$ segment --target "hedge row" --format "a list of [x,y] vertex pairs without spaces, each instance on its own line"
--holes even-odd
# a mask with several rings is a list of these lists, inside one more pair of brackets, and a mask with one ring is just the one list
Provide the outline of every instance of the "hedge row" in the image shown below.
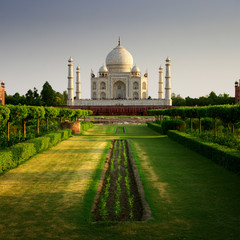
[[26,161],[27,160],[34,155],[51,147],[55,145],[61,141],[66,139],[70,137],[71,135],[71,131],[70,129],[66,129],[57,132],[48,134],[42,137],[36,138],[23,143],[19,143],[11,147],[7,150],[0,151],[0,173],[17,166],[22,162]]
[[82,132],[87,130],[93,126],[93,123],[92,122],[88,122],[82,121],[81,124],[81,132]]
[[168,131],[168,136],[172,139],[188,147],[193,150],[210,159],[216,163],[235,173],[240,174],[240,152],[237,150],[232,149],[221,145],[215,144],[217,143],[206,142],[203,140],[185,133],[180,132],[170,130],[172,131]]
[[162,130],[161,125],[158,124],[153,122],[147,122],[147,126],[153,130],[161,134],[162,134]]
[[170,119],[161,121],[157,122],[153,123],[148,123],[148,126],[154,130],[160,133],[161,134],[167,134],[168,130],[172,130],[185,131],[186,125],[187,124],[183,121],[178,119]]
[[179,116],[183,118],[202,118],[206,117],[217,118],[227,122],[234,123],[240,120],[240,105],[219,105],[221,106],[216,106],[196,107],[182,107],[166,109],[156,109],[148,110],[148,115],[155,115],[162,116],[160,115],[173,116]]

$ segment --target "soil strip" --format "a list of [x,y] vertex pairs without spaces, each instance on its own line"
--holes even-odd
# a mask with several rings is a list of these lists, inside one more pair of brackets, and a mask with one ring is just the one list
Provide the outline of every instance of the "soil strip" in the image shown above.
[[114,140],[108,153],[97,191],[91,213],[92,221],[147,221],[152,219],[150,207],[146,201],[144,194],[143,186],[141,182],[137,167],[135,163],[129,142],[125,140]]

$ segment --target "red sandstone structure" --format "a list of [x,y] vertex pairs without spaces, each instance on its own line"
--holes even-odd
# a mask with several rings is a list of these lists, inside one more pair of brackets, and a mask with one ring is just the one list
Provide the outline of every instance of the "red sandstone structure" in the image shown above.
[[236,80],[235,85],[235,103],[236,103],[240,102],[240,79],[238,83]]
[[1,82],[0,93],[0,104],[5,105],[5,83],[3,82]]

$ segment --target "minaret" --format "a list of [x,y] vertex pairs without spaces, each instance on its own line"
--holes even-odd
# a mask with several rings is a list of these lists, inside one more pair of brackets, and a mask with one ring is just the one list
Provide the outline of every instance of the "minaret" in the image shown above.
[[165,98],[167,105],[171,105],[171,76],[170,63],[171,59],[170,61],[169,56],[166,60],[166,69],[165,84]]
[[158,99],[163,99],[163,68],[164,67],[160,66],[159,71],[159,86],[158,90],[159,88],[158,93]]
[[80,100],[81,98],[81,89],[80,74],[80,69],[79,65],[76,69],[76,100]]
[[70,56],[70,59],[68,61],[68,104],[66,105],[72,105],[73,101],[74,101],[73,90],[73,60]]

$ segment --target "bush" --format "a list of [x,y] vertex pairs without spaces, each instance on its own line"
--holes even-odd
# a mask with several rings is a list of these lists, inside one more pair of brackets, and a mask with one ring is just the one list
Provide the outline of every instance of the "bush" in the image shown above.
[[11,151],[7,151],[5,150],[0,152],[0,173],[1,173],[6,170],[12,168],[16,166],[16,164],[13,160],[12,152]]
[[182,132],[185,131],[186,125],[184,121],[177,119],[172,119],[170,120],[163,120],[161,125],[162,131],[163,134],[167,134],[168,130],[177,130]]
[[93,125],[93,123],[89,122],[82,121],[81,124],[81,132],[85,131],[92,127]]
[[210,130],[214,129],[214,122],[212,118],[205,118],[201,120],[201,126],[202,126],[204,130]]
[[23,143],[19,143],[15,145],[14,145],[7,150],[4,150],[0,151],[0,173],[9,169],[13,168],[17,166],[22,162],[27,160],[31,157],[37,153],[47,149],[50,147],[55,145],[62,140],[64,140],[71,136],[71,131],[70,129],[66,129],[61,131],[49,134],[43,137],[36,138]]
[[36,154],[37,152],[35,148],[33,143],[30,143],[26,142],[24,143],[19,143],[11,147],[10,148],[11,151],[13,156],[13,160],[16,164],[17,165],[22,162],[28,159],[32,156]]
[[147,122],[147,126],[153,130],[161,134],[163,134],[161,125],[157,123],[153,122]]
[[176,131],[168,131],[168,136],[172,139],[186,146],[208,158],[212,160],[216,163],[224,167],[229,170],[238,174],[240,173],[240,152],[236,150],[223,146],[216,144],[217,143],[206,142],[203,140],[193,136],[191,136],[185,133],[181,133]]
[[37,153],[38,153],[49,148],[50,142],[50,137],[44,136],[45,137],[41,137],[30,140],[29,142],[33,143]]
[[49,147],[51,147],[55,145],[61,141],[62,134],[59,132],[55,132],[57,133],[52,133],[45,135],[45,137],[49,137],[50,138]]

